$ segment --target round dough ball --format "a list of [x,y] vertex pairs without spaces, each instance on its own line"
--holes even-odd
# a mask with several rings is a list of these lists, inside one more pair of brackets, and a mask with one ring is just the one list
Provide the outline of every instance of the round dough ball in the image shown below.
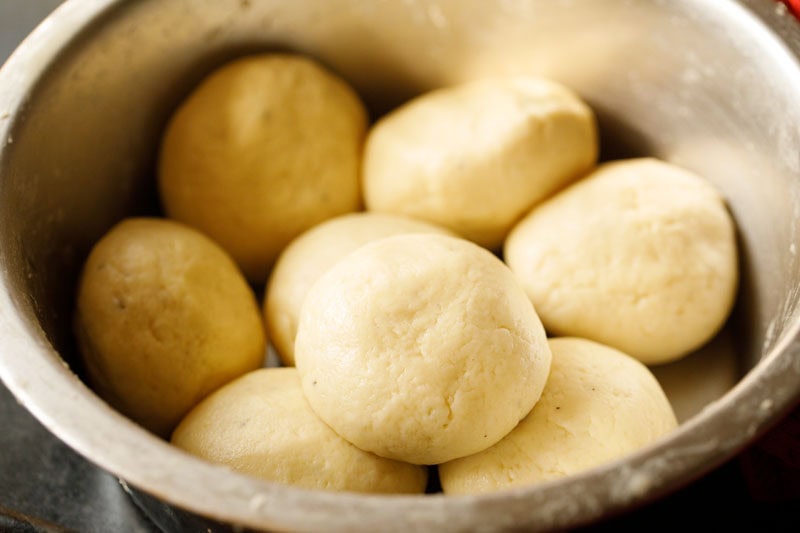
[[551,373],[540,400],[528,416],[507,436],[494,446],[480,453],[438,466],[444,493],[480,493],[546,481],[572,475],[619,458],[651,443],[677,426],[675,415],[657,380],[643,364],[623,353],[595,342],[576,338],[556,338],[549,341],[552,352]]
[[485,80],[426,93],[384,117],[370,131],[365,148],[364,173],[365,202],[369,209],[408,215],[440,224],[483,246],[498,249],[511,227],[534,205],[593,166],[597,156],[597,136],[593,112],[573,92],[553,82],[536,78],[513,78],[502,80]]
[[225,65],[205,79],[179,108],[170,121],[162,143],[159,171],[160,194],[167,215],[197,227],[221,244],[234,258],[251,281],[260,283],[266,280],[269,268],[282,249],[298,234],[327,218],[359,209],[361,204],[359,175],[362,147],[367,125],[366,111],[355,92],[344,82],[311,60],[300,56],[266,54],[242,58]]
[[224,464],[240,472],[277,482],[315,489],[380,493],[424,493],[427,481],[427,469],[377,456],[359,449],[340,437],[316,416],[303,396],[296,368],[267,368],[254,371],[232,382],[215,392],[194,408],[178,426],[172,436],[172,443],[189,452],[212,462]]
[[490,252],[463,239],[433,234],[391,236],[363,246],[336,263],[312,286],[302,306],[295,348],[296,362],[305,394],[315,412],[339,434],[360,448],[387,457],[417,464],[434,464],[478,452],[500,440],[527,414],[538,399],[549,372],[550,356],[543,327],[521,286],[508,268]]
[[266,292],[264,306],[264,316],[269,335],[283,363],[290,366],[294,364],[294,345],[301,305],[311,285],[329,268],[337,261],[364,244],[389,236],[408,233],[432,233],[451,234],[448,230],[428,223],[400,216],[368,212],[343,215],[327,221],[309,230],[290,243],[280,256],[273,269]]
[[123,221],[112,228],[93,248],[84,266],[78,289],[76,316],[76,334],[89,378],[94,389],[114,407],[157,434],[167,436],[187,411],[208,394],[229,381],[260,366],[264,360],[266,339],[255,295],[230,257],[217,245],[201,233],[180,223],[158,219],[137,218]]
[[703,345],[722,327],[732,308],[738,284],[737,251],[734,223],[720,194],[705,180],[681,168],[653,159],[634,159],[605,164],[584,179],[535,208],[510,234],[505,246],[505,260],[521,280],[550,335],[577,336],[594,340],[624,351],[649,365],[678,359]]

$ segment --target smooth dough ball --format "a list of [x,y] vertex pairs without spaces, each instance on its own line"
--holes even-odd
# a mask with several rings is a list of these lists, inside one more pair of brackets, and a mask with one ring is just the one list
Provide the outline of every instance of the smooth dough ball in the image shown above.
[[425,468],[380,457],[357,448],[340,437],[315,415],[304,398],[296,368],[266,368],[254,371],[230,383],[207,398],[190,412],[173,433],[172,443],[193,454],[213,462],[226,465],[237,471],[269,480],[306,488],[377,493],[421,493],[426,489],[427,472]]
[[643,364],[623,353],[595,342],[576,338],[556,338],[549,341],[552,352],[552,366],[550,375],[541,398],[529,415],[507,436],[494,446],[480,453],[440,465],[439,472],[444,493],[481,493],[546,481],[568,476],[617,459],[649,444],[677,427],[675,415],[657,380]]
[[505,245],[505,260],[522,282],[549,333],[555,336],[581,336],[612,346],[650,365],[678,359],[703,345],[722,327],[732,308],[738,284],[737,251],[734,223],[721,196],[706,180],[676,166],[653,159],[636,159],[604,164],[587,177],[538,206],[511,232]]
[[365,149],[364,170],[364,189],[366,205],[371,210],[403,214],[440,224],[489,249],[499,248],[510,229],[532,206],[592,167],[597,157],[597,135],[594,117],[590,108],[569,89],[538,77],[480,81],[423,94],[380,120],[369,133]]
[[264,316],[269,335],[284,365],[294,365],[294,345],[301,305],[311,285],[329,268],[337,261],[364,244],[389,236],[408,233],[434,233],[451,234],[448,230],[428,223],[401,216],[368,212],[343,215],[327,221],[309,230],[290,243],[280,256],[272,271],[265,295]]
[[168,216],[197,227],[221,244],[234,258],[252,282],[265,282],[270,266],[284,247],[301,232],[328,218],[359,209],[361,204],[359,171],[367,120],[365,109],[355,92],[343,81],[309,59],[293,55],[267,54],[247,57],[231,62],[213,73],[203,81],[174,114],[165,133],[160,156],[159,183],[162,202]]
[[389,237],[364,245],[335,264],[312,286],[302,306],[295,348],[296,363],[302,379],[303,389],[314,411],[339,434],[360,448],[379,455],[416,464],[434,464],[480,451],[500,440],[527,414],[538,399],[549,372],[550,356],[543,327],[521,286],[508,268],[490,252],[464,239],[434,234],[415,234]]
[[266,339],[255,295],[230,257],[216,244],[198,231],[179,223],[160,219],[132,218],[117,224],[93,248],[84,266],[77,295],[76,334],[89,379],[95,391],[121,412],[157,434],[167,436],[189,409],[214,390],[231,380],[260,366],[264,360]]

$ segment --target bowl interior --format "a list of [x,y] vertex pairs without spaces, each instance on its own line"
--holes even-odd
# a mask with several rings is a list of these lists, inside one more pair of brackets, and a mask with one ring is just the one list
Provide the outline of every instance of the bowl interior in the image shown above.
[[[770,2],[630,2],[622,0],[529,0],[404,2],[225,0],[198,3],[190,0],[144,0],[136,3],[105,0],[82,6],[70,1],[33,35],[1,72],[0,106],[0,258],[8,300],[43,350],[35,356],[23,353],[4,356],[6,368],[22,357],[62,358],[79,377],[83,373],[70,328],[76,277],[90,247],[111,225],[127,215],[160,213],[153,177],[160,135],[171,111],[205,74],[232,57],[264,50],[294,51],[315,56],[354,85],[367,103],[373,119],[421,91],[478,77],[518,74],[543,74],[574,88],[598,113],[603,160],[645,155],[656,156],[704,175],[722,191],[739,227],[742,279],[737,307],[726,328],[706,347],[682,361],[654,369],[684,422],[721,399],[766,359],[780,357],[796,326],[800,273],[796,247],[800,213],[800,73],[797,58],[748,8],[777,24]],[[14,382],[13,369],[3,376]]]

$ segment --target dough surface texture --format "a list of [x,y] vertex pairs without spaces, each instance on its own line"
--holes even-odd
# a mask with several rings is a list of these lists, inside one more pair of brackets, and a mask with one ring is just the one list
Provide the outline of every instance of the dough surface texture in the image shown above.
[[551,373],[540,400],[529,415],[507,436],[496,445],[480,453],[440,465],[439,472],[444,493],[456,494],[489,492],[551,480],[575,474],[619,458],[649,444],[677,427],[674,413],[661,387],[649,370],[638,361],[616,350],[585,339],[569,338],[554,338],[549,341],[553,356]]
[[293,368],[267,368],[254,371],[230,383],[210,396],[191,411],[175,430],[171,443],[193,454],[213,462],[224,464],[239,472],[286,484],[315,489],[380,493],[422,493],[426,487],[427,473],[425,468],[383,458],[360,450],[337,435],[314,414],[303,396],[297,371]]
[[208,76],[181,105],[170,120],[163,139],[159,167],[159,185],[162,202],[168,216],[199,228],[221,244],[234,258],[251,282],[265,283],[270,267],[282,249],[301,232],[330,217],[357,210],[361,207],[360,170],[363,142],[367,125],[366,112],[357,94],[343,81],[310,59],[285,54],[265,54],[242,58],[225,65]]
[[198,231],[179,223],[162,219],[130,218],[116,225],[94,246],[85,264],[79,284],[75,324],[79,347],[93,388],[114,407],[157,434],[167,436],[187,411],[208,394],[225,383],[261,365],[265,355],[266,340],[255,295],[231,258],[216,244]]
[[505,261],[521,280],[550,335],[588,338],[612,346],[650,365],[674,361],[706,344],[724,324],[734,304],[738,283],[738,258],[734,223],[720,194],[705,179],[671,164],[652,159],[634,159],[605,164],[586,177],[533,209],[513,230],[505,243]]
[[311,285],[329,268],[337,261],[364,244],[389,236],[407,233],[435,233],[450,234],[449,230],[424,222],[401,216],[370,212],[359,212],[335,217],[312,228],[293,240],[281,254],[271,273],[265,296],[263,312],[269,335],[283,363],[288,366],[294,365],[294,345],[301,306]]
[[364,192],[367,209],[403,214],[440,224],[489,249],[498,249],[511,227],[534,205],[591,168],[597,157],[597,136],[594,116],[590,108],[570,90],[554,82],[537,78],[512,78],[501,80],[484,80],[433,91],[410,101],[377,122],[368,134],[364,162]]
[[296,362],[305,394],[315,412],[338,433],[358,447],[386,457],[417,464],[433,464],[475,453],[497,442],[527,414],[539,398],[549,370],[550,354],[543,328],[529,300],[511,271],[490,252],[464,239],[432,234],[391,236],[363,246],[334,265],[312,287],[302,307],[295,349]]

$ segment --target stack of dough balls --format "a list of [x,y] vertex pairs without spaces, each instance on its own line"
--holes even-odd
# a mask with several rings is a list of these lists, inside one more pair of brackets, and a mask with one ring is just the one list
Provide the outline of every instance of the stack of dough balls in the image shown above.
[[478,452],[499,441],[525,417],[539,398],[548,375],[551,357],[542,325],[522,287],[508,268],[489,251],[461,238],[432,234],[410,234],[389,237],[364,245],[332,266],[311,288],[302,307],[294,354],[305,394],[314,411],[339,434],[362,449],[405,462],[432,465]]
[[[97,392],[123,413],[192,454],[243,473],[308,488],[365,492],[421,493],[427,489],[429,465],[437,465],[445,493],[486,492],[568,476],[613,461],[656,440],[677,426],[673,409],[647,365],[675,361],[710,341],[732,311],[738,280],[735,228],[722,197],[703,178],[665,162],[643,158],[597,165],[598,137],[593,111],[576,93],[552,81],[530,77],[477,81],[424,93],[368,126],[365,107],[346,82],[311,59],[287,54],[263,54],[235,60],[210,73],[177,109],[164,133],[158,169],[158,188],[167,219],[132,218],[117,225],[95,245],[85,265],[78,290],[76,332],[90,381]],[[269,343],[285,368],[263,368]]]
[[291,242],[279,257],[271,274],[265,295],[264,316],[270,338],[283,364],[290,366],[294,364],[294,346],[301,306],[309,289],[317,279],[335,263],[364,244],[389,236],[407,233],[430,233],[451,234],[448,230],[432,224],[402,216],[370,212],[359,212],[333,218],[312,228]]

